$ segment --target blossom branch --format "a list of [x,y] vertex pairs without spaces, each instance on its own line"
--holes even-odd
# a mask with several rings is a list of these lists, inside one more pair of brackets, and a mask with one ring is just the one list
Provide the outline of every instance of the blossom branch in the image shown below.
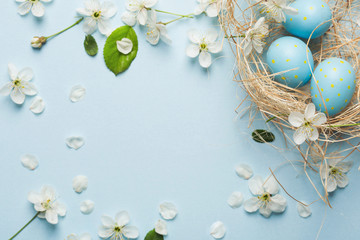
[[37,212],[33,218],[28,222],[17,232],[10,238],[8,239],[10,240],[14,239],[17,235],[23,231],[31,222],[37,218],[40,213],[41,212]]

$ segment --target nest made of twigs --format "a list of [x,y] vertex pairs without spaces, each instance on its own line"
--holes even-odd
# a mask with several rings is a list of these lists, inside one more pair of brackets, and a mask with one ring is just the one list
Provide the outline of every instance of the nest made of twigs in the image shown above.
[[[270,73],[263,56],[253,51],[246,57],[243,49],[244,41],[243,35],[251,28],[262,15],[259,10],[260,1],[251,0],[227,0],[222,13],[219,18],[222,28],[235,56],[237,70],[234,78],[246,92],[266,120],[270,119],[284,134],[285,138],[292,141],[292,136],[287,136],[283,130],[293,128],[288,121],[288,117],[291,112],[302,112],[311,100],[309,83],[302,88],[294,89],[281,84],[273,80],[274,74]],[[327,154],[328,144],[343,142],[350,144],[349,149],[355,150],[356,146],[352,146],[349,140],[360,136],[360,126],[355,124],[360,122],[360,102],[359,74],[360,32],[359,24],[355,21],[360,17],[360,0],[323,0],[328,3],[332,11],[332,26],[324,35],[319,38],[305,41],[313,53],[315,66],[323,60],[332,57],[336,57],[344,59],[351,63],[356,72],[357,84],[353,98],[343,111],[332,117],[327,116],[328,122],[319,128],[320,136],[317,142],[307,142],[306,147],[297,147],[301,154],[306,166],[320,173],[320,168],[326,165],[326,159],[334,156]],[[281,24],[267,18],[266,22],[269,26],[270,33],[266,39],[267,45],[264,50],[276,39],[283,36],[289,35]],[[325,189],[325,195],[319,194],[326,203],[330,205],[327,198],[326,179],[322,182]],[[346,152],[343,150],[338,153]],[[348,156],[340,156],[345,158]],[[320,176],[322,180],[324,176]]]

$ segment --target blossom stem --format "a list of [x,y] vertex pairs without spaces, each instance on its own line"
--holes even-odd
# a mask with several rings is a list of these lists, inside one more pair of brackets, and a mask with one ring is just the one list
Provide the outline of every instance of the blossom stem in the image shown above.
[[338,125],[329,125],[329,127],[335,127],[333,128],[338,127],[345,127],[352,126],[356,126],[360,125],[360,123],[354,123],[356,124],[352,124]]
[[54,37],[70,29],[78,24],[82,21],[83,21],[84,17],[81,17],[80,19],[70,26],[54,34],[44,38],[46,38],[46,40],[50,38]]
[[180,17],[167,22],[161,24],[166,25],[167,25],[178,20],[185,18],[186,17],[182,16]]
[[40,213],[41,212],[37,212],[33,218],[28,222],[17,232],[10,238],[8,239],[10,240],[14,239],[17,235],[23,231],[31,222],[37,218]]
[[[160,10],[156,9],[153,9],[157,12],[173,15],[175,16],[179,16],[185,18],[193,18],[194,13],[193,15],[193,13],[185,15],[174,13]],[[148,10],[151,10],[151,8],[148,8]]]
[[232,36],[234,35],[229,36],[225,36],[225,38],[229,38],[242,37],[246,37],[246,35],[244,34],[240,35]]

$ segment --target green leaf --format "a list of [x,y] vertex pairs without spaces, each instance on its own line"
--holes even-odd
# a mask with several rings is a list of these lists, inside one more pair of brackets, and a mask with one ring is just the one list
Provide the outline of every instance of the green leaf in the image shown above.
[[85,38],[84,43],[84,47],[87,54],[91,56],[95,56],[98,52],[98,46],[95,39],[92,35],[87,35]]
[[164,238],[163,236],[155,232],[155,229],[154,229],[150,231],[149,231],[146,236],[144,240],[163,240]]
[[[132,27],[128,26],[122,26],[122,27],[115,29],[107,39],[104,48],[104,59],[107,67],[116,75],[128,69],[135,58],[137,54],[138,50],[138,41],[137,36],[135,32]],[[117,48],[117,43],[115,42],[122,40],[123,38],[127,38],[131,40],[133,44],[133,48],[131,52],[125,55],[119,52]]]
[[272,142],[275,140],[275,137],[273,133],[269,132],[266,130],[260,129],[256,129],[258,130],[253,131],[252,136],[253,140],[259,143]]

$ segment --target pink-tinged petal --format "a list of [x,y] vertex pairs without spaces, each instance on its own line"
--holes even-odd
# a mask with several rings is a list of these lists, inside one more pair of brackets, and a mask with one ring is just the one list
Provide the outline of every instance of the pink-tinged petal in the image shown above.
[[263,180],[260,176],[256,176],[251,179],[250,179],[248,183],[249,187],[250,190],[253,195],[260,195],[264,193],[264,191],[263,184],[264,184]]
[[199,56],[199,61],[200,65],[204,68],[206,68],[210,67],[211,63],[212,63],[212,59],[210,53],[202,51]]
[[293,126],[296,127],[300,127],[304,122],[304,115],[298,112],[291,112],[288,118],[289,123]]
[[194,44],[190,44],[186,49],[186,55],[192,58],[194,58],[198,56],[200,52],[199,46]]
[[32,3],[28,1],[26,1],[19,5],[17,12],[21,15],[25,15],[30,12],[32,5]]
[[10,63],[8,65],[8,72],[11,80],[16,80],[16,79],[18,75],[18,71],[14,64]]
[[249,212],[252,213],[250,212],[255,212],[259,209],[261,205],[261,201],[256,197],[254,197],[249,199],[244,202],[244,207],[245,211]]
[[0,95],[7,96],[10,94],[13,88],[13,84],[14,83],[10,82],[6,84],[1,88],[0,89]]
[[120,226],[124,226],[128,224],[130,220],[129,214],[125,211],[120,211],[122,212],[117,213],[115,217],[115,219],[116,223]]
[[125,237],[129,239],[134,239],[138,238],[139,234],[139,233],[138,229],[134,226],[125,226],[122,230]]
[[21,70],[18,74],[18,78],[22,80],[23,81],[29,81],[33,78],[34,74],[31,68],[25,68]]
[[37,17],[42,17],[45,13],[45,8],[43,4],[39,1],[34,3],[33,2],[33,6],[31,10],[33,15]]
[[18,87],[17,87],[15,88],[14,88],[10,95],[11,98],[14,103],[19,104],[23,104],[25,99],[25,95],[22,93]]
[[311,121],[312,119],[315,115],[316,109],[314,104],[313,103],[309,103],[306,107],[304,115],[306,120]]
[[45,217],[48,222],[52,224],[57,224],[58,222],[58,216],[57,212],[53,209],[50,209],[45,212]]
[[272,212],[280,213],[286,210],[287,203],[286,199],[282,196],[278,194],[274,196],[273,196],[268,204],[268,206]]
[[278,193],[279,191],[279,186],[277,182],[273,176],[272,176],[264,183],[263,187],[265,191],[266,192],[267,192],[273,195]]

